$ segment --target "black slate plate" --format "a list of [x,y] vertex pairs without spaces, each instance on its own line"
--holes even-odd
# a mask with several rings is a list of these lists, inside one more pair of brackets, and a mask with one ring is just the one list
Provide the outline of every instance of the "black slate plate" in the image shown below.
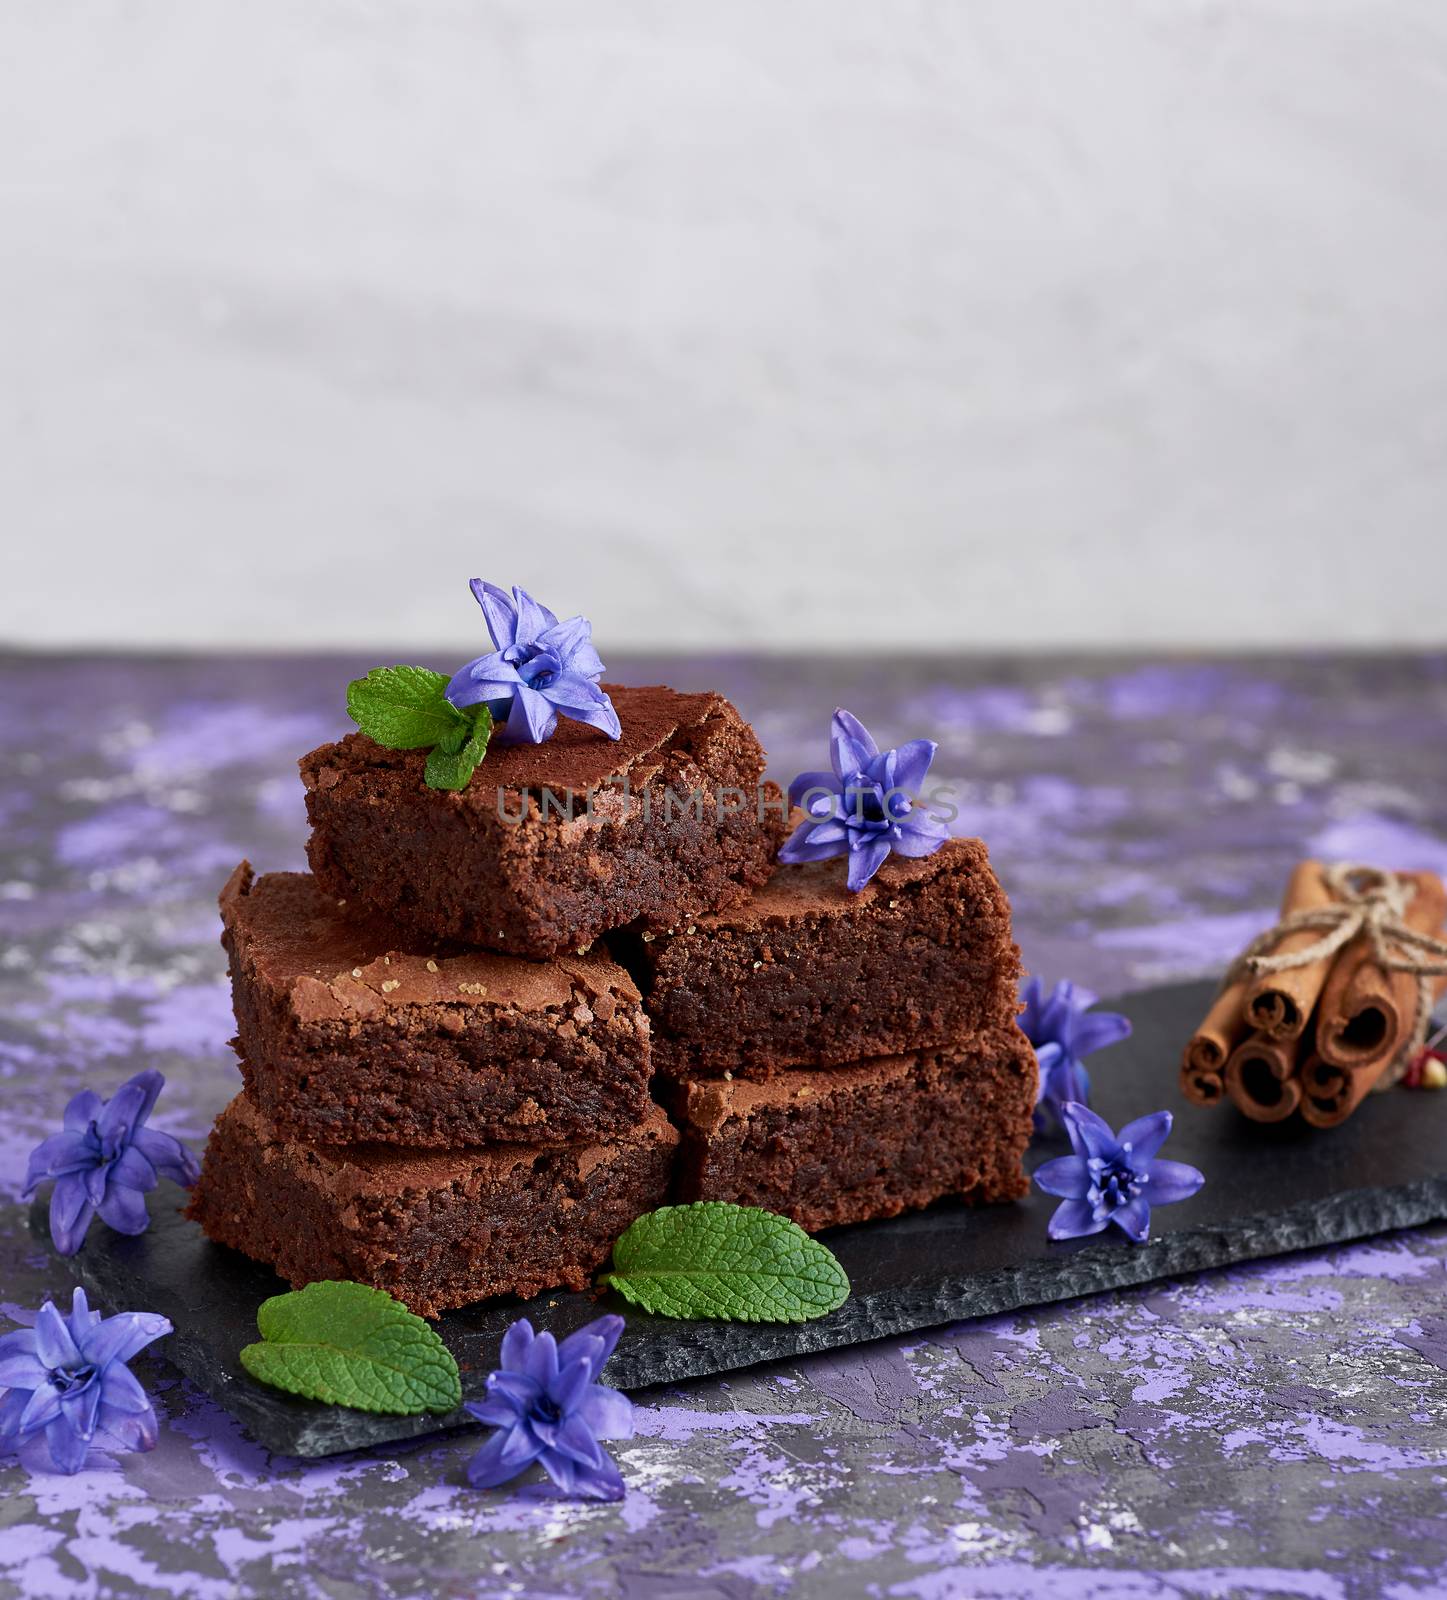
[[[1055,1201],[1036,1192],[1019,1204],[976,1210],[949,1203],[897,1219],[835,1230],[823,1236],[849,1273],[853,1294],[837,1313],[800,1325],[751,1325],[657,1320],[611,1296],[544,1295],[525,1305],[509,1300],[448,1313],[437,1325],[462,1370],[464,1395],[477,1397],[507,1325],[524,1311],[537,1327],[566,1333],[606,1308],[624,1311],[628,1326],[606,1376],[624,1390],[723,1372],[751,1364],[1289,1251],[1447,1217],[1443,1146],[1447,1095],[1398,1091],[1372,1096],[1343,1128],[1322,1135],[1297,1124],[1252,1124],[1230,1107],[1208,1111],[1185,1104],[1175,1084],[1179,1052],[1209,1003],[1214,987],[1200,983],[1154,990],[1111,1003],[1135,1022],[1134,1037],[1091,1061],[1096,1108],[1114,1125],[1165,1105],[1177,1113],[1176,1126],[1163,1154],[1199,1166],[1208,1182],[1192,1200],[1156,1211],[1149,1243],[1133,1247],[1119,1235],[1051,1245],[1045,1227]],[[460,1412],[448,1417],[382,1417],[295,1399],[256,1383],[241,1369],[237,1352],[256,1337],[255,1312],[261,1300],[286,1288],[269,1270],[207,1240],[177,1213],[175,1189],[165,1185],[152,1198],[152,1228],[139,1238],[123,1238],[97,1224],[71,1266],[106,1310],[145,1309],[168,1315],[177,1330],[161,1350],[177,1367],[230,1410],[257,1441],[279,1454],[319,1456],[434,1432],[472,1419]],[[1060,1153],[1062,1145],[1037,1143],[1026,1165]],[[43,1202],[36,1202],[31,1227],[48,1238]]]

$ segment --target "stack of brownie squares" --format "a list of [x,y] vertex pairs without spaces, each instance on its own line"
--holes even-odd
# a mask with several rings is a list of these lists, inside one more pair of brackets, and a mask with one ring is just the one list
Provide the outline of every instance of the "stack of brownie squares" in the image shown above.
[[702,917],[669,933],[637,935],[636,972],[652,1026],[653,1059],[661,1094],[683,1132],[676,1191],[684,1200],[721,1199],[781,1212],[809,1230],[898,1214],[952,1194],[974,1204],[1016,1199],[1028,1188],[1020,1161],[1031,1134],[1037,1079],[1035,1053],[1017,1025],[1020,960],[1011,932],[1010,907],[978,839],[951,839],[926,859],[890,856],[862,891],[847,890],[843,860],[777,866],[769,881],[739,907]]
[[1019,968],[1007,903],[978,841],[954,840],[925,860],[889,859],[861,894],[845,890],[843,862],[776,865],[788,821],[753,731],[722,696],[609,685],[622,740],[567,721],[544,744],[493,745],[466,790],[445,793],[424,784],[422,752],[388,750],[355,733],[304,756],[311,874],[234,872],[220,896],[244,1087],[216,1121],[189,1211],[211,1238],[270,1264],[293,1285],[345,1277],[386,1290],[424,1316],[495,1295],[586,1288],[629,1222],[668,1200],[723,1199],[782,1212],[810,1229],[893,1214],[952,1193],[983,1202],[1018,1196],[1035,1088],[1035,1057],[1015,1025]]

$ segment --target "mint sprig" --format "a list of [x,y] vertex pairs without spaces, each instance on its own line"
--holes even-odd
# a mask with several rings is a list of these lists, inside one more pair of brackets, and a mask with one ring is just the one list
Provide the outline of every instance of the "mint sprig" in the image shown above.
[[386,748],[401,750],[430,748],[423,779],[430,787],[446,790],[464,790],[485,754],[492,729],[492,717],[485,704],[460,710],[445,697],[448,680],[443,674],[417,666],[399,665],[372,669],[365,678],[351,681],[347,694],[347,711],[364,734]]
[[837,1309],[849,1295],[849,1279],[833,1254],[790,1219],[764,1210],[723,1202],[705,1201],[660,1208],[637,1219],[614,1244],[612,1269],[600,1280],[649,1312],[668,1317],[747,1321],[807,1321]]
[[478,706],[471,722],[435,746],[428,757],[424,772],[425,782],[431,787],[444,790],[463,790],[486,753],[493,723],[487,706]]
[[403,1415],[450,1412],[461,1404],[461,1386],[456,1362],[433,1328],[386,1293],[351,1281],[323,1281],[263,1301],[256,1317],[262,1340],[240,1350],[241,1364],[257,1380],[304,1397],[376,1413]]

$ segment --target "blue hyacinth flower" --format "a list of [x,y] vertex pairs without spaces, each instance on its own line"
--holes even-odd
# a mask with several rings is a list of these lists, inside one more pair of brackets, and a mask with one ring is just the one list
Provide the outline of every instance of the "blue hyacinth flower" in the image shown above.
[[596,1381],[624,1329],[624,1318],[606,1314],[557,1343],[550,1332],[536,1334],[527,1318],[514,1322],[503,1337],[500,1368],[488,1376],[484,1401],[467,1403],[466,1410],[497,1430],[472,1459],[467,1470],[470,1483],[477,1488],[497,1487],[537,1461],[564,1494],[603,1500],[621,1500],[625,1490],[619,1469],[598,1441],[632,1436],[632,1404],[623,1394]]
[[542,743],[554,734],[559,714],[597,728],[614,740],[621,738],[621,726],[609,696],[598,685],[604,667],[591,641],[591,624],[580,615],[560,622],[555,614],[517,586],[510,596],[498,586],[474,578],[469,585],[483,612],[496,649],[467,663],[452,677],[445,692],[448,700],[459,710],[482,703],[489,707],[499,743]]

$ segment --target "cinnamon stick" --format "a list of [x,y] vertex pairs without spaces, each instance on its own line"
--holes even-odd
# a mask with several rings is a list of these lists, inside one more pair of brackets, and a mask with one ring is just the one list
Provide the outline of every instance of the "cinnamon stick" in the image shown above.
[[[1268,1038],[1281,1041],[1300,1039],[1327,979],[1331,964],[1331,957],[1310,964],[1256,978],[1248,983],[1244,1010],[1247,1024]],[[1299,864],[1292,872],[1281,906],[1282,920],[1295,913],[1318,910],[1334,902],[1335,897],[1325,882],[1321,862],[1309,860]],[[1273,956],[1290,955],[1308,949],[1322,937],[1320,931],[1304,930],[1285,936],[1271,952]]]
[[1326,1062],[1314,1052],[1308,1058],[1302,1070],[1303,1094],[1300,1103],[1301,1116],[1313,1127],[1320,1129],[1335,1128],[1351,1116],[1380,1074],[1369,1075]]
[[1258,1032],[1251,1035],[1235,1048],[1226,1064],[1224,1078],[1227,1093],[1242,1112],[1257,1122],[1275,1122],[1290,1116],[1302,1102],[1302,1086],[1297,1076],[1296,1047],[1294,1041],[1274,1040]]
[[1242,979],[1226,987],[1217,997],[1183,1054],[1180,1079],[1182,1093],[1194,1103],[1205,1106],[1219,1104],[1224,1092],[1224,1073],[1227,1061],[1245,1033],[1244,1006],[1247,981]]
[[[1316,1049],[1322,1063],[1371,1076],[1368,1090],[1405,1048],[1416,1019],[1420,989],[1415,975],[1384,969],[1375,958],[1369,939],[1359,935],[1339,953],[1321,993]],[[1440,938],[1447,915],[1447,889],[1434,873],[1401,874],[1416,887],[1403,915],[1402,922],[1417,932]]]

